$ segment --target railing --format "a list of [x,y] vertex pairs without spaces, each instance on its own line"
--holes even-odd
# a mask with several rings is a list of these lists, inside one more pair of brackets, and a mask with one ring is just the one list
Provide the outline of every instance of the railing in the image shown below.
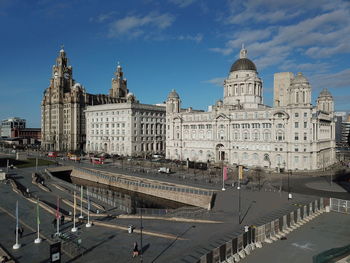
[[331,198],[330,201],[330,210],[333,211],[343,213],[350,214],[350,201],[346,200],[337,199],[335,198]]
[[74,169],[81,172],[88,173],[106,180],[112,182],[124,184],[130,186],[149,188],[160,190],[172,191],[176,192],[193,194],[210,196],[214,193],[212,191],[208,191],[199,189],[191,188],[184,188],[159,184],[145,183],[146,182],[135,181],[124,178],[102,174],[97,172],[85,169],[75,167]]

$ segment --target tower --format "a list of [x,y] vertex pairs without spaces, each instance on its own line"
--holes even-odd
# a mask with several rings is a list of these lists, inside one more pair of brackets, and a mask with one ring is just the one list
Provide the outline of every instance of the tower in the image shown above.
[[317,99],[317,108],[318,110],[326,112],[331,113],[334,111],[334,101],[332,96],[328,89],[324,88],[320,93],[319,97]]
[[311,106],[311,87],[307,79],[303,75],[300,71],[294,78],[291,82],[291,84],[289,88],[288,89],[288,105],[293,106]]
[[112,78],[112,87],[110,90],[110,96],[114,98],[117,98],[126,99],[126,97],[128,93],[127,84],[127,80],[123,78],[123,73],[122,68],[119,64],[119,61],[118,64],[115,74],[115,78]]
[[234,62],[234,63],[231,67],[230,72],[228,78],[224,82],[224,94],[223,105],[240,105],[244,108],[258,108],[260,103],[262,105],[262,82],[258,75],[258,73],[255,64],[251,60],[247,58],[247,51],[243,45],[240,51],[240,58]]
[[283,107],[288,105],[288,101],[289,97],[288,94],[288,90],[295,75],[291,72],[281,72],[279,73],[275,73],[274,76],[274,99],[273,106],[276,107]]
[[166,103],[166,113],[168,114],[175,113],[179,113],[180,111],[180,104],[181,102],[179,96],[175,90],[173,89],[169,94]]

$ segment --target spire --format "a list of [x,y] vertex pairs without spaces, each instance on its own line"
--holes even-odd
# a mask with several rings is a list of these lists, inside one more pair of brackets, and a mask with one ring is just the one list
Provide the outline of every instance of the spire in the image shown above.
[[64,49],[64,45],[62,43],[60,53],[64,53],[65,52]]
[[245,58],[247,58],[247,51],[244,47],[244,43],[242,43],[242,47],[240,53],[240,59]]

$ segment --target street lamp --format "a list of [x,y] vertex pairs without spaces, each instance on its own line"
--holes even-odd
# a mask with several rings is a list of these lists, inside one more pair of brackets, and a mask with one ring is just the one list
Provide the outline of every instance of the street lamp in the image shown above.
[[288,200],[292,199],[292,195],[290,191],[290,176],[292,176],[292,171],[293,170],[289,169],[288,176]]

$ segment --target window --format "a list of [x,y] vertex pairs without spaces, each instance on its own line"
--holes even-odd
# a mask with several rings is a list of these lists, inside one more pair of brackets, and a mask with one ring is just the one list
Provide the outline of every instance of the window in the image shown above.
[[298,133],[295,133],[295,139],[296,141],[299,140],[299,137]]
[[284,140],[284,133],[282,131],[278,131],[277,134],[277,140],[280,141]]
[[249,138],[249,134],[246,130],[243,135],[243,139],[246,140],[250,139]]
[[304,128],[307,128],[307,122],[304,122]]
[[304,139],[306,142],[307,138],[307,133],[304,133]]
[[295,113],[295,117],[299,117],[299,113]]
[[297,164],[299,163],[299,157],[298,156],[294,156],[294,163]]
[[307,112],[304,112],[304,117],[307,117]]
[[297,122],[295,122],[295,128],[299,128],[299,123]]

